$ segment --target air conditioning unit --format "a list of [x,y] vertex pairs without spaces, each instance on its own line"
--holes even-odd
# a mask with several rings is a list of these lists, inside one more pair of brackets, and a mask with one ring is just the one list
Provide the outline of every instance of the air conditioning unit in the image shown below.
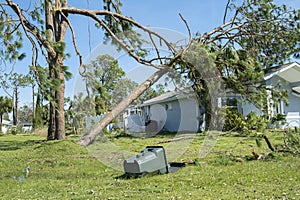
[[143,174],[157,172],[162,174],[170,172],[169,171],[169,165],[167,161],[165,150],[162,146],[148,146],[138,154],[129,158],[125,160],[123,164],[125,173],[128,175],[141,175]]

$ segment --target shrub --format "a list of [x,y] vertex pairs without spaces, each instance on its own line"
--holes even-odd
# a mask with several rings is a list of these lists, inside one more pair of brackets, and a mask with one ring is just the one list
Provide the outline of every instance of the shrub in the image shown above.
[[246,120],[247,128],[248,130],[252,130],[261,131],[265,130],[267,127],[267,122],[264,118],[263,116],[260,116],[253,112],[250,112],[246,117],[245,122]]
[[247,130],[246,122],[245,121],[242,115],[243,114],[240,114],[236,108],[226,108],[226,112],[225,121],[223,129],[225,131],[236,131],[238,132]]
[[282,114],[278,114],[274,116],[270,119],[270,123],[276,127],[277,128],[281,126],[279,125],[283,125],[286,124],[286,116]]
[[294,130],[290,129],[286,132],[284,140],[286,147],[290,150],[295,152],[300,153],[300,135],[297,131],[297,129]]

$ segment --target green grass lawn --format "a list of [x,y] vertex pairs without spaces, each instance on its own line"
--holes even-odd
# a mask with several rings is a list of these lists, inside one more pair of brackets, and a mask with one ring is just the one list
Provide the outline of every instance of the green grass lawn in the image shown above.
[[[203,153],[203,141],[207,142],[203,135],[193,135],[197,138],[159,144],[159,142],[175,137],[171,135],[158,135],[150,138],[118,137],[112,136],[102,139],[90,147],[84,148],[76,144],[78,137],[71,136],[65,141],[50,141],[46,142],[44,137],[30,136],[0,136],[0,199],[129,199],[256,199],[300,199],[300,156],[287,153],[275,153],[269,154],[269,158],[264,160],[253,160],[252,151],[266,155],[271,152],[264,142],[260,148],[256,146],[255,137],[228,136],[218,137],[213,147],[206,156],[198,158]],[[190,164],[174,173],[159,175],[151,175],[140,178],[125,179],[120,177],[123,175],[122,166],[122,161],[129,156],[136,154],[148,145],[164,145],[169,161],[196,161],[196,164]],[[282,144],[282,135],[278,133],[267,134],[273,145]],[[30,175],[26,178],[24,171],[27,166],[31,167]]]

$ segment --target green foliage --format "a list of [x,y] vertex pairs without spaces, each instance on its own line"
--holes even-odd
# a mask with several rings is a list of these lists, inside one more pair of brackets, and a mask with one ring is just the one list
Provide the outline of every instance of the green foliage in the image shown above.
[[234,9],[239,10],[239,13],[236,17],[237,21],[242,22],[248,22],[243,29],[244,31],[254,33],[259,33],[261,34],[246,35],[246,34],[239,38],[239,45],[248,52],[251,57],[255,58],[266,67],[272,66],[276,64],[281,64],[292,55],[299,51],[299,45],[298,47],[300,29],[298,28],[300,20],[299,19],[299,10],[294,10],[284,5],[280,6],[275,4],[272,0],[265,0],[261,1],[251,0],[249,1],[244,1],[242,5],[238,8],[234,5],[230,6]]
[[[230,11],[226,15],[232,14],[233,16],[225,16],[224,22],[228,19],[233,20],[233,24],[215,29],[215,34],[210,35],[209,39],[200,40],[204,36],[198,33],[197,37],[211,54],[215,55],[214,61],[226,88],[232,89],[243,96],[245,99],[266,111],[265,107],[268,96],[266,89],[265,81],[263,78],[265,74],[271,67],[282,64],[300,51],[299,40],[300,30],[298,27],[300,22],[299,17],[299,10],[294,10],[284,5],[280,6],[276,5],[272,0],[264,0],[260,1],[254,0],[246,0],[241,2],[235,1],[230,1]],[[272,99],[275,103],[281,100],[286,102],[287,98],[287,92],[277,87],[270,89],[272,92]],[[200,82],[204,77],[198,76],[195,80],[192,79],[193,82]],[[209,91],[202,90],[204,94]],[[185,69],[186,65],[181,67]]]
[[0,96],[0,112],[1,118],[3,114],[11,112],[13,108],[13,102],[11,98],[7,97]]
[[284,140],[285,144],[285,148],[295,153],[296,153],[300,154],[300,134],[297,130],[297,128],[293,129],[295,130],[289,129],[285,134]]
[[224,131],[234,131],[246,133],[249,131],[253,130],[261,132],[265,130],[267,127],[268,121],[262,116],[260,116],[253,112],[251,112],[244,118],[241,113],[240,114],[236,108],[226,108],[226,114],[225,118]]
[[270,123],[274,125],[275,125],[276,128],[280,127],[279,126],[279,125],[283,125],[286,124],[286,116],[282,114],[278,114],[276,115],[272,117],[271,116]]
[[44,126],[45,122],[45,121],[44,117],[43,119],[44,113],[42,102],[41,95],[39,92],[35,95],[37,95],[36,99],[35,114],[33,121],[33,125],[34,129],[40,128]]
[[223,130],[226,131],[238,131],[236,132],[246,131],[247,129],[247,123],[246,123],[244,118],[243,118],[242,114],[240,114],[236,108],[226,108],[226,112],[224,125]]
[[59,54],[63,55],[64,54],[66,45],[65,42],[59,41],[52,44],[52,45],[55,51]]
[[123,78],[118,81],[118,87],[115,87],[113,91],[112,92],[112,105],[116,105],[133,91],[138,85],[138,83],[127,78]]
[[94,116],[96,115],[95,110],[95,104],[93,99],[88,96],[84,96],[83,93],[80,93],[74,97],[73,101],[70,102],[69,108],[67,111],[67,115],[71,116],[65,121],[71,126],[72,130],[75,134],[85,133],[86,125],[86,117]]
[[23,105],[23,106],[19,108],[18,113],[18,118],[20,122],[32,122],[33,120],[33,112],[32,107],[31,107],[27,105]]
[[252,112],[249,113],[246,117],[245,121],[247,125],[247,129],[250,130],[255,130],[261,132],[267,128],[267,122],[263,116],[260,116],[256,114],[256,113],[252,111]]
[[98,115],[102,114],[106,112],[111,108],[112,103],[112,95],[113,91],[117,86],[118,82],[126,73],[118,66],[118,61],[109,55],[100,55],[86,67],[85,77],[88,90],[88,93],[94,95],[96,114]]
[[21,125],[17,125],[19,126],[14,126],[9,128],[6,134],[11,135],[23,134],[24,132]]

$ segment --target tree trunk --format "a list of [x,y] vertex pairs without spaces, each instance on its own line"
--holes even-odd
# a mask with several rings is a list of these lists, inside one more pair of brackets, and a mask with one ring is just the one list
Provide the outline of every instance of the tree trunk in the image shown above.
[[[51,102],[54,100],[51,100],[49,104],[49,113],[48,130],[48,134],[47,139],[50,140],[54,139],[55,137],[55,109],[54,102]],[[53,97],[55,96],[55,92],[53,88],[50,88],[50,96]]]
[[[43,119],[42,115],[43,115],[42,107],[40,90],[42,89],[38,88],[37,96],[36,101],[35,110],[34,114],[35,113],[33,122],[33,126],[36,130],[36,128],[42,127],[43,123]],[[49,139],[51,139],[50,137]]]
[[13,125],[15,125],[15,127],[18,123],[18,97],[19,99],[18,94],[18,88],[16,88],[18,87],[14,88],[14,95],[13,93],[14,100],[13,115]]
[[87,146],[92,143],[95,139],[110,122],[118,115],[123,111],[137,98],[157,81],[169,70],[166,69],[161,69],[152,75],[144,82],[140,85],[128,96],[112,109],[112,111],[108,113],[105,117],[101,119],[99,123],[94,126],[90,132],[82,137],[78,142],[79,144],[83,146]]
[[35,86],[33,82],[32,85],[32,108],[33,114],[32,123],[34,127],[35,112],[35,99],[34,94],[35,96],[34,90],[35,92]]
[[[50,101],[50,115],[48,129],[48,139],[56,139],[58,140],[65,139],[65,128],[64,105],[64,89],[65,91],[64,74],[62,68],[64,61],[64,56],[61,52],[57,52],[54,58],[50,53],[48,54],[49,60],[49,73],[50,79],[55,79],[60,81],[60,82],[57,88],[50,88],[50,94],[53,99]],[[45,8],[46,20],[46,27],[48,35],[48,40],[53,43],[58,42],[63,42],[65,37],[67,26],[67,22],[60,14],[57,10],[61,7],[68,7],[68,1],[66,0],[62,1],[54,0],[55,9],[58,9],[53,11],[53,7],[52,0],[46,0]]]
[[0,133],[2,133],[2,113],[0,116]]
[[[57,52],[57,55],[55,61],[55,76],[56,80],[59,80],[59,85],[55,92],[56,107],[55,116],[55,139],[60,140],[66,139],[65,138],[65,124],[64,103],[65,87],[64,74],[63,67],[64,61],[64,57],[63,53]],[[64,41],[68,24],[65,18],[57,11],[55,12],[54,23],[55,37],[55,41],[63,43]],[[66,0],[55,0],[55,7],[56,9],[69,7],[68,6],[68,1]],[[67,14],[64,15],[67,17]]]
[[55,98],[56,97],[57,108],[55,112],[55,139],[60,140],[66,139],[65,138],[65,125],[64,106],[64,93],[65,87],[64,78],[64,74],[63,72],[59,72],[57,75],[58,78],[61,82],[56,92]]
[[[50,98],[52,98],[49,102],[49,116],[48,127],[48,131],[47,140],[51,140],[55,138],[55,109],[54,102],[53,102],[55,98],[55,92],[54,88],[50,87],[49,89],[50,94]],[[46,26],[47,36],[47,40],[53,43],[54,41],[54,26],[52,8],[52,0],[45,0],[45,16],[46,22],[45,20]],[[52,63],[53,63],[53,56],[49,53],[48,52],[49,62],[49,77],[50,81],[55,79],[54,67]]]

